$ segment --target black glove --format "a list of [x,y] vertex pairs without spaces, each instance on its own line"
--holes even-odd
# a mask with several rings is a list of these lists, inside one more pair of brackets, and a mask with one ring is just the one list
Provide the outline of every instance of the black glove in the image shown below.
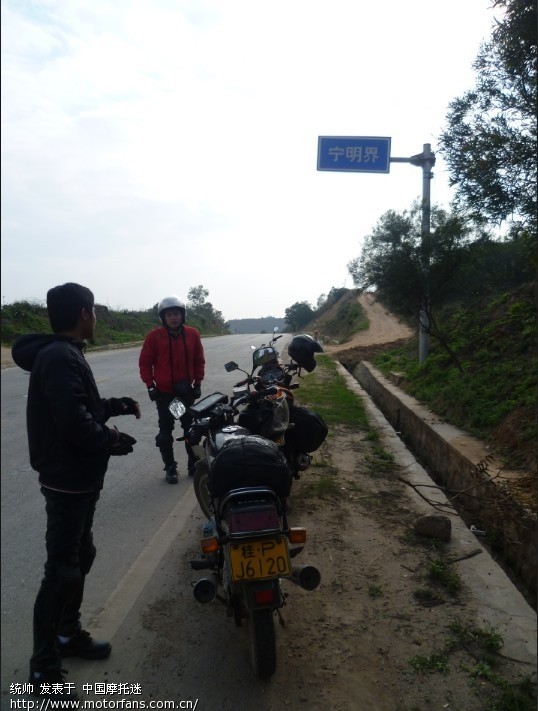
[[141,416],[139,404],[133,399],[129,397],[124,397],[120,398],[109,398],[108,403],[110,416],[126,415],[131,414],[135,415],[138,420]]
[[201,387],[199,384],[195,384],[192,388],[192,394],[195,400],[199,399],[201,396]]
[[110,448],[110,455],[120,456],[129,454],[129,453],[133,452],[133,445],[136,444],[137,440],[125,433],[119,432],[118,434],[118,438],[114,444]]
[[153,387],[149,388],[148,389],[148,393],[150,400],[154,402],[160,400],[161,398],[161,394],[154,385]]

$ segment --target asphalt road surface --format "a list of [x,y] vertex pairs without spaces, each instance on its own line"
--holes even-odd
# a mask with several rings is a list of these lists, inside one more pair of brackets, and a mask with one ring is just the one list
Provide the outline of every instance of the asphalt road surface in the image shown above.
[[[182,443],[176,443],[181,482],[176,487],[166,484],[159,453],[155,446],[156,412],[138,375],[139,347],[90,353],[87,357],[103,397],[132,396],[141,403],[142,419],[131,417],[112,418],[111,422],[138,440],[134,454],[111,459],[94,524],[97,557],[87,583],[84,604],[84,619],[115,619],[118,625],[129,611],[128,602],[134,602],[176,535],[180,520],[184,520],[197,506],[190,481],[186,476],[186,457]],[[28,677],[28,662],[32,646],[32,608],[43,572],[45,519],[44,501],[37,483],[37,475],[30,467],[26,437],[25,410],[29,375],[18,368],[2,369],[1,532],[1,571],[2,611],[1,646],[2,696],[4,700],[11,683],[25,683]],[[234,360],[243,368],[251,370],[251,345],[258,346],[271,335],[227,335],[203,340],[206,357],[206,376],[202,386],[202,396],[216,390],[230,394],[233,384],[242,377],[240,373],[227,373],[222,366],[229,360]],[[284,336],[278,345],[282,353],[289,337]]]

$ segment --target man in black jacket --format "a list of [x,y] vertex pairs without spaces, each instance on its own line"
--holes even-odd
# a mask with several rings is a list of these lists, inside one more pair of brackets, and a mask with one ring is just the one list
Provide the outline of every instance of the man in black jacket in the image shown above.
[[88,659],[107,658],[112,648],[108,642],[97,642],[81,627],[80,614],[85,578],[91,567],[96,554],[92,531],[94,512],[111,455],[124,455],[132,452],[135,439],[105,424],[111,416],[130,414],[140,417],[139,404],[129,397],[104,399],[100,397],[93,374],[83,354],[85,340],[93,336],[96,321],[93,292],[80,284],[68,283],[51,289],[47,294],[47,309],[53,335],[32,334],[19,338],[11,350],[15,364],[30,372],[27,408],[27,426],[31,466],[39,473],[39,481],[46,504],[47,523],[46,538],[47,557],[43,579],[35,602],[33,627],[34,647],[30,663],[30,681],[35,695],[42,695],[53,684],[58,684],[63,696],[78,698],[73,684],[66,683],[61,666],[61,657],[76,656]]

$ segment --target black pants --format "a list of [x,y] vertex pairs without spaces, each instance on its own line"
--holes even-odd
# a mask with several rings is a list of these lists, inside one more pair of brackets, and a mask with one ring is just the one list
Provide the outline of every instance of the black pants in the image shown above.
[[69,637],[81,630],[80,609],[83,597],[85,577],[91,568],[96,554],[92,531],[95,507],[101,493],[95,492],[76,494],[58,492],[42,487],[41,491],[46,501],[47,526],[46,533],[46,544],[47,558],[44,569],[44,576],[34,606],[33,630],[34,646],[30,664],[31,671],[47,672],[61,669],[61,659],[56,646],[57,635]]
[[[174,443],[173,432],[176,422],[168,407],[171,402],[175,397],[173,394],[161,393],[161,399],[156,401],[159,431],[155,439],[157,448],[159,448],[165,467],[172,466],[176,464],[174,457]],[[186,413],[179,420],[184,433],[187,431],[192,423],[192,416]],[[192,468],[197,458],[194,454],[189,444],[185,441],[185,447],[188,458],[188,467]]]

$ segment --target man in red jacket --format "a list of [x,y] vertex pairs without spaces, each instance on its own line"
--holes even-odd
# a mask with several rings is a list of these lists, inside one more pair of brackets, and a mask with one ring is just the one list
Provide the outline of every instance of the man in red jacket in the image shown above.
[[[174,484],[178,482],[177,463],[174,459],[173,444],[173,432],[175,421],[168,409],[170,402],[176,397],[180,397],[188,407],[201,397],[201,385],[205,372],[205,357],[200,335],[196,329],[185,325],[186,311],[185,304],[176,296],[167,296],[158,304],[158,312],[163,326],[151,331],[146,337],[139,358],[139,366],[141,379],[147,386],[150,399],[157,405],[159,431],[156,437],[156,445],[159,449],[163,460],[166,479],[167,483]],[[193,475],[196,458],[186,441],[189,476]],[[179,420],[185,430],[190,424],[188,414]]]

